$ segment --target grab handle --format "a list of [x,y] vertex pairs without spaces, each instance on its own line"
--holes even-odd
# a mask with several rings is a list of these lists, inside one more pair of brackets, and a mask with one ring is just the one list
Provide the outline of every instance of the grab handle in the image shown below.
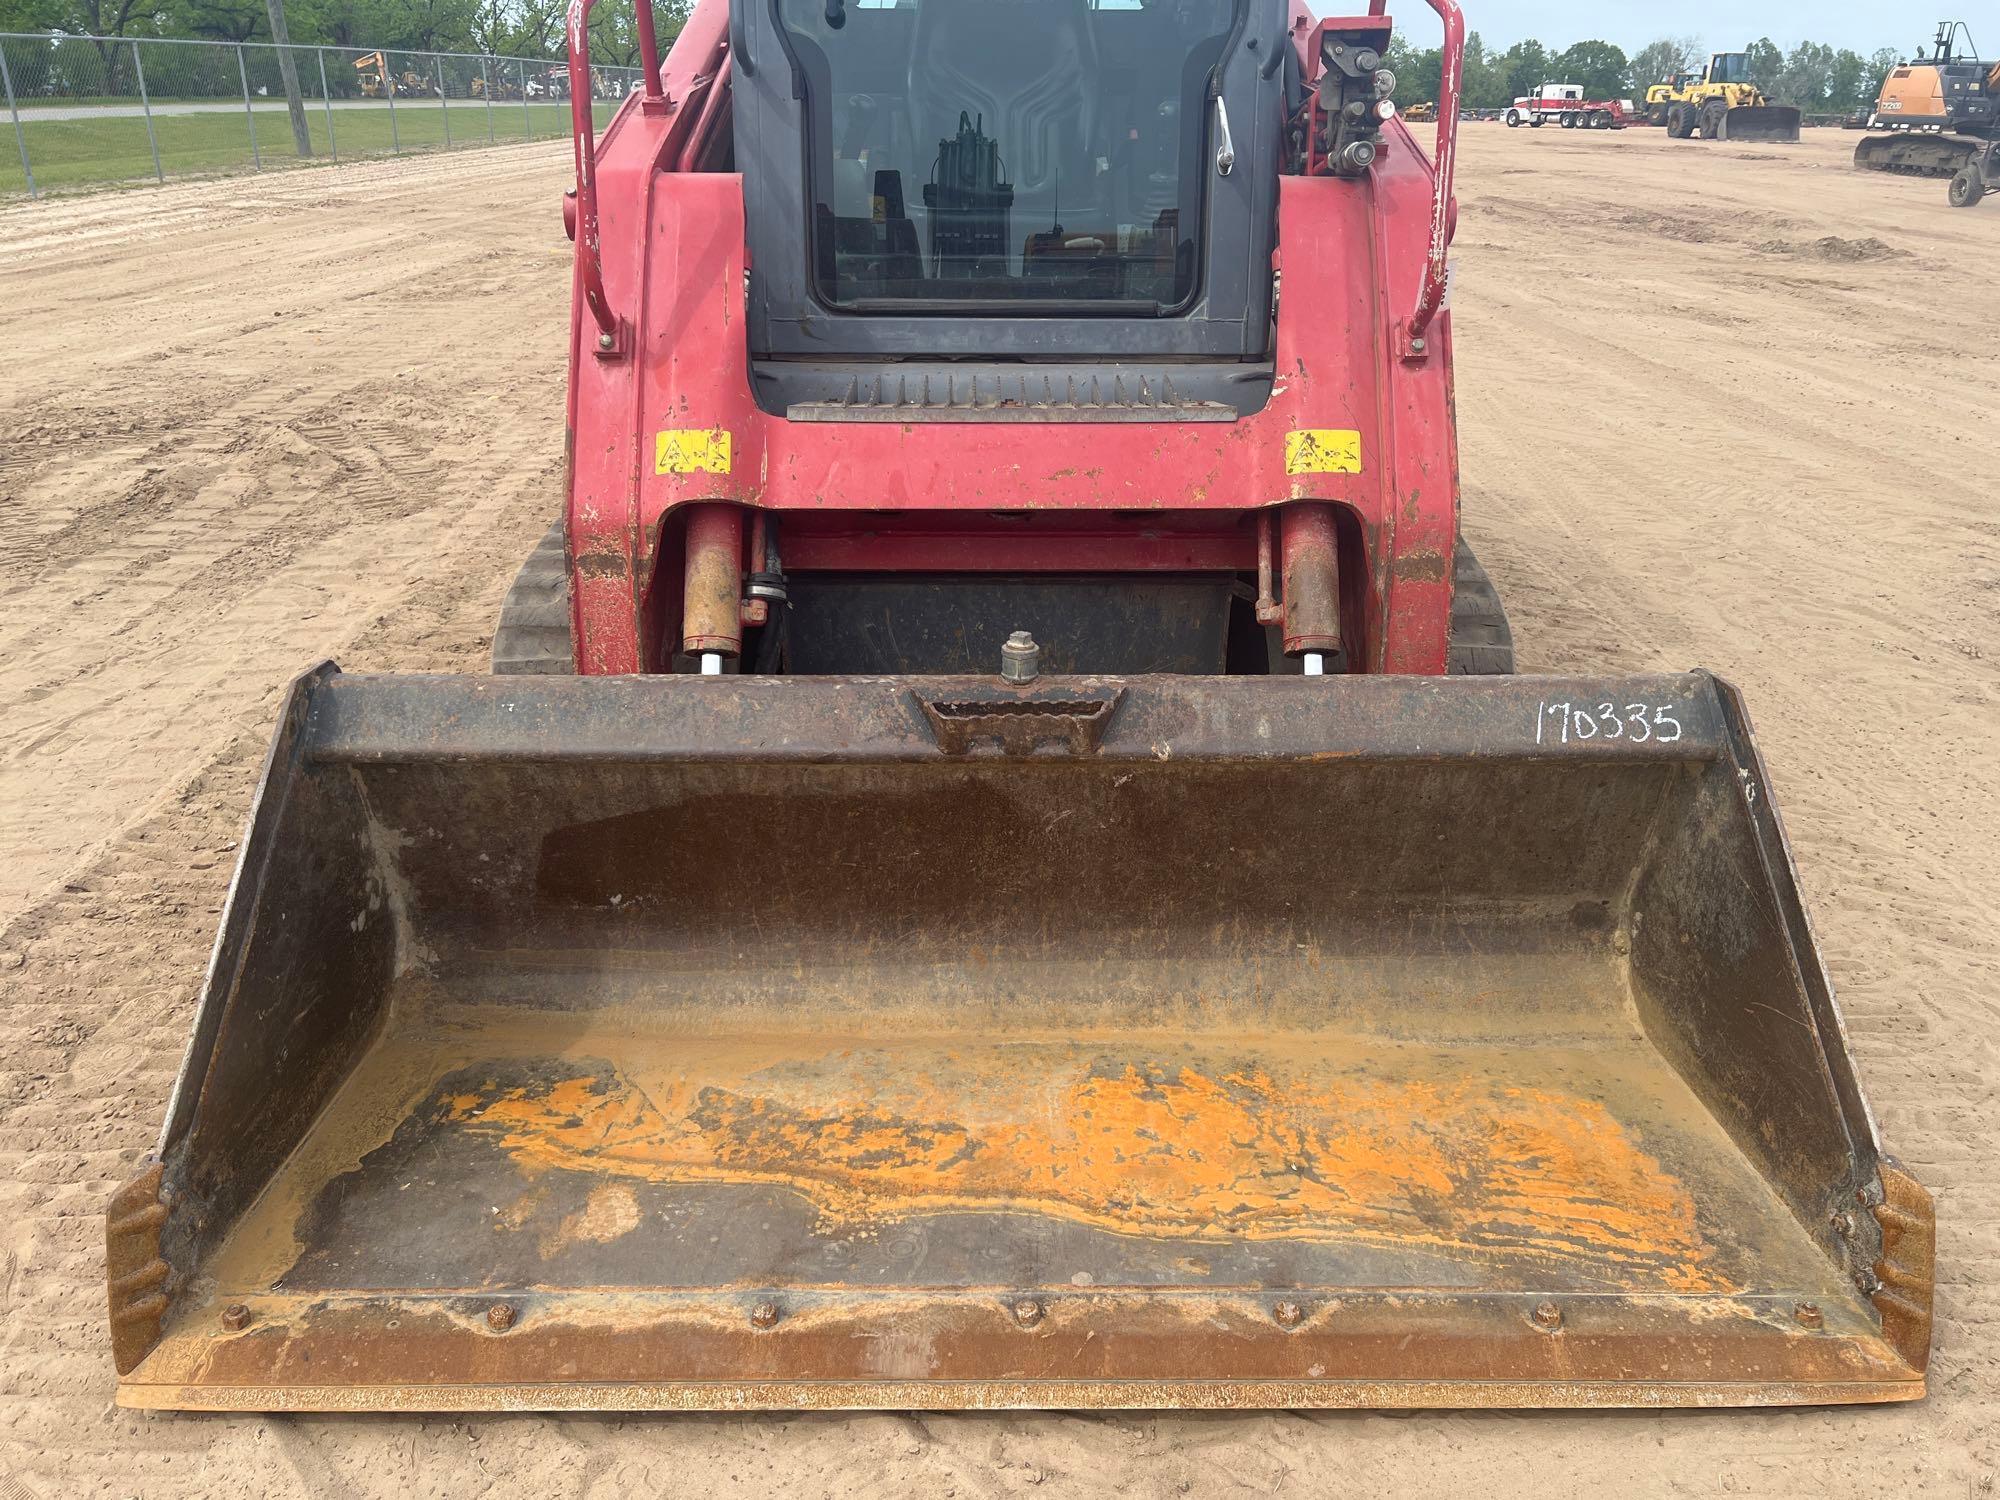
[[[1455,172],[1456,136],[1462,93],[1466,32],[1463,14],[1456,0],[1427,0],[1443,21],[1444,37],[1429,245],[1417,305],[1399,332],[1399,351],[1405,360],[1422,363],[1431,354],[1430,326],[1442,309],[1449,284],[1447,264]],[[1386,15],[1387,0],[1370,0],[1370,15]]]
[[[596,352],[603,357],[615,357],[623,352],[622,324],[609,305],[603,282],[595,174],[594,87],[589,54],[588,21],[595,0],[570,0],[567,16],[567,41],[572,128],[576,162],[576,255],[585,302],[599,331]],[[649,0],[642,0],[635,6],[642,74],[642,109],[655,110],[665,107],[661,89],[659,49]]]

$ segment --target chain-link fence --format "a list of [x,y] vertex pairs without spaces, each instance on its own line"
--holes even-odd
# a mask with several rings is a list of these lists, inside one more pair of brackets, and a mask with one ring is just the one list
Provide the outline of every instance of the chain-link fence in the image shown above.
[[[0,73],[15,149],[0,151],[0,197],[180,175],[266,170],[313,160],[337,160],[569,135],[572,82],[567,62],[407,50],[0,33]],[[637,67],[593,67],[590,87],[600,130],[640,76]]]

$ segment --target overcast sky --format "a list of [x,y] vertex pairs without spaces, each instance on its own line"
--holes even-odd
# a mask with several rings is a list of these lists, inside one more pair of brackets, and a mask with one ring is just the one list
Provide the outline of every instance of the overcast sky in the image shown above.
[[[1530,36],[1558,48],[1579,40],[1597,38],[1615,43],[1629,53],[1664,34],[1699,36],[1709,51],[1735,51],[1766,34],[1787,50],[1806,38],[1868,54],[1883,46],[1909,54],[1934,33],[1933,13],[1973,11],[1972,34],[1987,57],[2000,48],[2000,18],[1983,5],[1928,7],[1881,4],[1879,0],[1679,0],[1671,6],[1628,0],[1460,0],[1470,27],[1500,49]],[[1434,44],[1440,34],[1435,15],[1422,0],[1393,0],[1389,11],[1413,41]],[[1338,13],[1338,8],[1314,7],[1322,13]]]

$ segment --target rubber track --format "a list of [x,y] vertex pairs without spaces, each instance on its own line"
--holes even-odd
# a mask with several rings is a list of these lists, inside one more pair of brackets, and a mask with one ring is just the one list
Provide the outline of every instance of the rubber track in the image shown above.
[[1967,164],[1978,160],[1983,143],[1974,137],[1936,135],[1912,132],[1867,137],[1857,145],[1855,167],[1860,170],[1940,180],[1954,178]]
[[1449,675],[1513,675],[1516,669],[1512,632],[1496,588],[1468,545],[1461,537],[1455,553],[1455,576],[1447,670]]
[[559,518],[525,561],[503,600],[492,646],[492,672],[497,675],[532,674],[571,675],[574,671],[570,594],[563,521]]

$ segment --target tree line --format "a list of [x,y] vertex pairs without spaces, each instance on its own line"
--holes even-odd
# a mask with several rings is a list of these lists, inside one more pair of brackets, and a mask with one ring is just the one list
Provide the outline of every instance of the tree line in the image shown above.
[[[478,53],[537,58],[559,56],[564,49],[567,0],[288,0],[283,10],[292,44]],[[0,32],[57,32],[145,38],[197,38],[233,42],[270,40],[266,0],[0,0]],[[620,0],[605,0],[592,16],[592,61],[630,67],[638,60],[631,6]],[[662,44],[678,33],[691,0],[655,0],[654,9]]]
[[[1522,41],[1502,52],[1491,50],[1476,32],[1467,39],[1463,92],[1465,108],[1500,109],[1547,83],[1575,84],[1593,99],[1622,98],[1642,99],[1648,87],[1676,72],[1701,72],[1711,53],[1698,37],[1661,38],[1629,56],[1618,46],[1601,40],[1584,40],[1558,52],[1535,40]],[[1848,112],[1874,100],[1886,73],[1906,59],[1892,47],[1868,55],[1804,40],[1788,53],[1766,36],[1745,48],[1753,82],[1776,102],[1818,112]],[[1398,97],[1405,103],[1438,99],[1442,70],[1442,50],[1412,48],[1399,37],[1391,50],[1389,64],[1399,80]]]
[[[349,47],[475,52],[535,58],[561,54],[568,0],[287,0],[285,10],[291,42]],[[1709,55],[1699,38],[1662,38],[1631,56],[1605,40],[1584,40],[1558,52],[1533,39],[1494,52],[1474,33],[1467,41],[1464,100],[1468,108],[1496,109],[1550,82],[1579,84],[1590,98],[1641,98],[1649,85],[1678,70],[1699,71]],[[0,0],[0,32],[58,32],[243,42],[269,40],[266,0]],[[1752,78],[1774,99],[1809,110],[1847,111],[1874,99],[1886,72],[1904,59],[1892,48],[1868,56],[1806,40],[1787,53],[1767,37],[1747,47]],[[637,46],[630,5],[606,0],[592,17],[593,58],[623,67],[637,63]],[[1399,36],[1389,56],[1405,104],[1439,97],[1442,51],[1412,48]],[[654,0],[656,22],[663,41],[678,33],[692,0]]]

